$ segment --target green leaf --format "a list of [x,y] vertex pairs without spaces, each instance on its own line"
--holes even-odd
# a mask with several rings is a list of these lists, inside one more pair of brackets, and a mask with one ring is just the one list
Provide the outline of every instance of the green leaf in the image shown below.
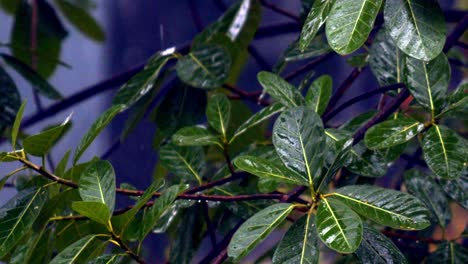
[[72,1],[66,0],[54,0],[60,10],[63,14],[68,20],[74,26],[82,33],[88,37],[94,40],[99,42],[103,42],[106,38],[105,33],[97,21],[83,8],[78,5],[75,5]]
[[457,133],[446,127],[441,125],[436,125],[434,124],[424,135],[422,142],[422,147],[425,161],[431,170],[437,175],[442,178],[449,179],[454,179],[459,177],[462,171],[466,166],[468,154],[467,144]]
[[101,256],[88,263],[95,264],[117,264],[124,263],[124,255],[120,254],[116,254],[110,255],[111,254],[106,254]]
[[418,171],[414,170],[410,170],[405,172],[404,179],[405,185],[409,193],[410,193],[420,199],[431,212],[432,218],[439,223],[440,227],[445,227],[447,222],[451,219],[451,214],[449,204],[445,194],[441,187],[428,175],[423,175]]
[[370,68],[377,80],[380,86],[387,86],[404,82],[403,76],[404,77],[403,71],[405,64],[405,54],[396,46],[394,42],[389,36],[386,29],[382,27],[374,39],[369,52],[369,62]]
[[327,246],[336,251],[342,253],[352,253],[358,248],[361,242],[363,233],[363,225],[359,216],[349,208],[341,202],[324,198],[318,207],[316,218],[317,232],[320,238]]
[[308,106],[320,115],[323,114],[327,106],[332,93],[333,85],[333,81],[330,75],[322,75],[313,82],[310,87],[307,93],[305,98],[307,107]]
[[273,143],[278,154],[285,165],[291,170],[302,177],[302,182],[307,182],[309,187],[313,187],[315,182],[320,176],[324,156],[325,142],[325,135],[322,122],[318,114],[306,107],[299,107],[287,110],[280,115],[275,123],[273,130]]
[[94,140],[100,133],[113,119],[116,115],[124,109],[124,105],[114,105],[99,116],[99,117],[93,124],[86,134],[81,140],[77,148],[76,147],[73,163],[75,165],[85,151]]
[[227,131],[229,124],[231,113],[231,105],[229,99],[223,94],[217,94],[208,99],[208,104],[206,110],[206,115],[210,126],[220,133],[223,137],[224,141],[228,140],[227,139]]
[[107,242],[102,241],[98,238],[104,235],[87,235],[72,244],[66,248],[53,258],[50,264],[80,263],[87,263],[87,261],[96,257],[100,253],[101,249],[105,246]]
[[38,134],[34,135],[28,137],[23,140],[23,145],[25,152],[34,156],[42,156],[46,155],[57,142],[63,135],[66,130],[68,125],[71,118],[71,113],[63,123],[58,126],[52,128],[44,131]]
[[11,131],[11,137],[13,149],[16,149],[16,142],[19,130],[20,125],[22,120],[24,110],[26,106],[26,101],[24,101],[21,105],[16,115]]
[[220,87],[224,83],[228,76],[231,66],[231,59],[228,52],[222,47],[212,44],[201,44],[193,49],[189,54],[179,59],[176,66],[177,75],[183,82],[194,87],[205,89],[212,89]]
[[205,157],[204,152],[202,147],[180,147],[169,144],[164,146],[160,150],[159,156],[161,164],[165,167],[170,171],[179,177],[186,180],[195,180],[201,184],[202,180],[202,172],[205,166]]
[[302,217],[293,224],[286,233],[278,245],[273,256],[272,261],[273,264],[288,263],[296,263],[305,264],[303,263],[314,264],[319,262],[319,248],[314,216],[312,214],[308,214]]
[[277,75],[269,72],[261,71],[263,72],[258,73],[257,78],[259,82],[262,86],[265,92],[269,93],[274,99],[285,106],[290,107],[294,107],[304,105],[305,101],[299,90]]
[[363,238],[360,246],[355,253],[359,259],[361,263],[371,263],[380,264],[395,263],[404,264],[408,263],[405,257],[392,241],[378,231],[373,228],[368,226],[364,226]]
[[8,127],[14,124],[14,121],[21,104],[20,95],[15,84],[11,78],[5,70],[0,66],[0,134]]
[[337,199],[345,204],[361,215],[379,224],[391,227],[396,229],[419,230],[426,228],[430,225],[429,216],[429,212],[421,202],[415,197],[405,193],[373,186],[365,185],[353,185],[338,189],[332,195],[333,199]]
[[466,119],[466,114],[468,111],[468,82],[462,84],[453,92],[450,95],[447,99],[449,105],[439,114],[436,118],[443,115],[449,114],[449,116],[462,117],[460,118]]
[[442,52],[439,56],[427,63],[413,58],[407,58],[406,63],[406,74],[407,86],[411,93],[419,104],[431,110],[432,117],[434,117],[436,113],[441,107],[445,99],[450,78],[451,71],[448,61],[445,55]]
[[272,205],[260,211],[243,223],[233,236],[228,247],[228,256],[233,258],[236,260],[240,260],[244,257],[271,233],[274,229],[280,225],[294,208],[294,205],[283,203]]
[[332,7],[336,0],[319,0],[314,2],[312,6],[304,23],[301,33],[299,44],[300,50],[304,51],[307,48],[314,38],[319,30],[325,23]]
[[441,243],[435,252],[430,255],[427,259],[426,263],[431,264],[462,264],[468,262],[468,251],[464,246],[460,245],[453,241],[445,242]]
[[373,149],[383,149],[392,147],[396,145],[402,144],[410,140],[414,137],[418,135],[424,128],[424,124],[421,123],[411,118],[403,116],[399,116],[395,119],[387,120],[372,127],[366,132],[365,137],[365,143],[368,148]]
[[94,202],[98,202],[106,205],[110,213],[114,212],[115,198],[115,190],[116,186],[115,179],[115,173],[113,167],[108,161],[98,160],[91,163],[82,173],[79,180],[79,192],[81,197],[83,201]]
[[379,177],[384,176],[387,171],[387,163],[383,156],[378,152],[366,149],[363,142],[362,142],[352,147],[354,148],[350,150],[352,159],[351,163],[346,166],[347,169],[353,173],[368,177]]
[[193,126],[191,127],[185,127],[176,132],[172,137],[172,141],[176,144],[180,146],[200,146],[217,145],[222,148],[222,145],[218,136],[212,134],[207,128],[199,126]]
[[104,204],[100,202],[81,201],[77,201],[72,203],[72,209],[82,215],[94,221],[102,224],[109,228],[110,214],[108,207]]
[[443,13],[436,0],[389,0],[385,2],[384,17],[386,28],[398,47],[405,53],[414,58],[427,61],[434,59],[442,50],[445,42],[446,34],[446,27]]
[[349,160],[351,155],[352,145],[352,139],[348,139],[340,149],[338,149],[336,155],[324,174],[321,176],[320,180],[315,182],[314,188],[319,192],[325,189],[327,185],[333,178],[340,169],[346,165]]
[[266,178],[274,180],[280,182],[303,185],[308,185],[309,183],[302,177],[296,174],[285,167],[281,164],[279,164],[264,158],[244,155],[245,156],[236,157],[234,161],[234,165],[241,170],[257,176],[262,178]]
[[383,0],[336,0],[329,14],[328,20],[326,22],[326,33],[329,44],[335,51],[342,55],[349,54],[361,47],[367,39],[373,27],[374,22]]
[[8,254],[26,233],[30,231],[33,224],[40,212],[47,199],[48,193],[42,187],[35,190],[27,189],[29,190],[24,190],[18,193],[5,204],[4,204],[0,210],[0,257],[3,257]]
[[67,167],[67,166],[71,152],[70,148],[63,156],[62,158],[57,165],[54,171],[54,174],[60,177],[64,177]]
[[361,69],[367,66],[369,59],[369,55],[366,53],[362,53],[349,57],[346,61],[346,63],[352,67],[358,68]]
[[0,52],[0,55],[8,65],[9,65],[26,80],[31,84],[33,88],[37,90],[38,93],[50,99],[55,100],[61,99],[63,98],[61,94],[46,80],[41,76],[33,69],[28,65],[16,58]]
[[440,179],[439,182],[446,194],[454,200],[463,207],[468,210],[468,194],[466,191],[468,188],[468,172],[465,168],[465,172],[461,177],[452,180]]

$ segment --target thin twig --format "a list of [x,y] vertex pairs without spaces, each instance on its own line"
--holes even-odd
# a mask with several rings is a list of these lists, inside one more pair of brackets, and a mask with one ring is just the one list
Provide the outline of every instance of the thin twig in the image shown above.
[[275,12],[284,16],[292,19],[296,21],[300,21],[300,17],[297,15],[289,11],[279,7],[273,4],[266,0],[260,0],[260,3],[267,8]]
[[363,69],[358,67],[359,68],[354,68],[353,70],[343,82],[330,99],[327,107],[325,112],[329,112],[335,105],[344,95],[348,89],[349,89],[360,74],[361,73]]
[[201,204],[203,209],[203,213],[207,227],[207,231],[209,235],[212,246],[214,249],[216,246],[216,234],[215,228],[210,218],[209,213],[209,208],[206,201],[203,201]]
[[465,13],[464,17],[461,20],[455,27],[451,33],[447,38],[445,45],[443,49],[444,52],[448,52],[455,44],[458,40],[464,33],[468,27],[468,14]]
[[303,66],[284,76],[285,81],[286,80],[290,80],[304,73],[308,72],[326,60],[332,58],[337,53],[331,52],[325,54],[315,58]]

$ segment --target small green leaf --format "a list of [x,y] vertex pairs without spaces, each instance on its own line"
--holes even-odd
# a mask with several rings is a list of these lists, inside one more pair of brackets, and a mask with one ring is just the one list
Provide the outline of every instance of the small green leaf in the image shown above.
[[460,245],[453,241],[445,242],[441,243],[435,252],[430,255],[427,259],[426,263],[431,264],[462,264],[467,262],[468,258],[468,251],[465,246]]
[[225,141],[227,140],[227,131],[231,115],[231,105],[229,99],[223,94],[216,94],[209,99],[206,111],[206,115],[210,126],[220,133]]
[[405,53],[414,58],[427,61],[434,59],[442,50],[445,42],[446,34],[446,27],[443,13],[437,1],[433,0],[389,0],[385,2],[384,17],[386,28],[398,47]]
[[387,171],[387,163],[382,155],[378,152],[366,149],[363,142],[362,142],[352,147],[354,148],[350,150],[352,159],[351,163],[346,166],[347,169],[353,173],[368,177],[379,177],[384,176]]
[[77,201],[72,203],[72,209],[82,215],[85,216],[94,221],[102,224],[108,227],[109,229],[110,213],[108,207],[104,204],[100,202],[81,201]]
[[358,68],[361,69],[368,65],[369,58],[369,54],[365,53],[361,53],[363,54],[359,54],[349,57],[346,61],[346,63],[352,67]]
[[383,0],[337,0],[330,11],[328,19],[326,22],[326,33],[329,44],[336,52],[343,55],[352,53],[363,45],[367,39],[373,27],[374,22]]
[[439,179],[439,182],[446,194],[463,207],[468,210],[468,194],[466,191],[468,188],[468,170],[465,169],[465,173],[460,177],[456,179],[450,180],[443,179]]
[[98,238],[104,235],[87,235],[72,244],[66,248],[53,258],[50,264],[76,263],[87,263],[87,261],[96,257],[104,247],[107,242],[102,241]]
[[277,227],[281,224],[293,209],[294,205],[283,203],[272,205],[260,211],[243,223],[233,236],[228,247],[228,256],[233,258],[238,261],[244,257],[273,231]]
[[14,124],[14,121],[21,104],[21,100],[20,95],[15,84],[12,79],[4,69],[0,65],[0,134],[8,127]]
[[85,151],[94,140],[100,133],[113,119],[116,115],[124,109],[124,105],[114,105],[103,113],[99,117],[93,124],[86,134],[81,140],[77,148],[76,147],[73,163],[75,165]]
[[262,86],[265,92],[269,93],[274,99],[285,106],[290,107],[294,107],[304,105],[305,101],[299,90],[277,75],[269,72],[261,71],[263,72],[258,73],[257,78],[259,82]]
[[217,145],[222,148],[222,145],[220,141],[218,136],[212,134],[207,128],[198,126],[194,126],[190,127],[185,127],[176,132],[172,137],[172,141],[177,145],[182,146],[200,146]]
[[460,117],[464,119],[466,119],[466,113],[468,113],[468,82],[462,84],[453,92],[450,95],[447,99],[449,105],[439,114],[436,118],[440,116],[448,114],[450,116]]
[[26,101],[24,101],[21,105],[16,115],[16,117],[12,127],[11,133],[11,137],[13,149],[16,149],[16,142],[19,130],[20,125],[22,120],[24,110],[26,106]]
[[325,23],[332,7],[336,0],[319,0],[314,2],[312,6],[304,23],[301,33],[299,44],[300,50],[304,51],[307,48],[314,38],[319,30]]
[[115,202],[115,190],[116,186],[115,181],[115,173],[113,167],[108,161],[98,160],[89,165],[82,173],[79,180],[79,192],[81,197],[83,201],[92,202],[98,202],[104,204],[108,209],[109,213],[113,213]]
[[223,48],[217,45],[211,44],[202,44],[198,46],[187,55],[183,57],[177,62],[176,69],[179,78],[185,83],[194,87],[205,89],[212,89],[220,87],[228,77],[231,66],[231,59],[228,52]]
[[422,147],[425,161],[431,170],[437,175],[442,178],[449,179],[457,179],[461,174],[462,170],[466,167],[468,154],[467,144],[457,133],[446,127],[441,125],[436,125],[434,124],[424,135],[422,142]]
[[307,107],[308,106],[320,115],[323,114],[327,106],[332,93],[333,85],[333,81],[330,75],[322,75],[313,82],[310,87],[307,93],[305,98]]
[[319,192],[325,189],[327,185],[341,168],[344,167],[349,160],[351,155],[352,145],[352,139],[348,139],[340,149],[338,149],[336,155],[324,174],[321,176],[320,180],[315,182],[314,188]]
[[303,263],[314,264],[319,262],[319,247],[315,224],[315,220],[313,214],[308,214],[302,217],[293,224],[286,233],[278,245],[273,256],[272,260],[272,264],[295,263],[305,264]]
[[117,264],[124,263],[124,255],[120,254],[116,254],[110,255],[111,254],[107,254],[100,256],[88,263],[93,264]]
[[361,215],[379,224],[391,227],[396,229],[419,230],[426,228],[430,225],[429,216],[429,212],[425,207],[418,199],[411,195],[396,191],[368,185],[353,185],[338,189],[332,195],[333,199],[337,199],[348,206]]
[[366,132],[365,137],[365,143],[368,148],[373,149],[381,149],[388,148],[392,147],[396,145],[402,144],[410,140],[414,137],[418,135],[424,128],[424,124],[421,123],[411,118],[403,116],[399,116],[395,119],[392,119],[378,124],[372,127]]
[[70,148],[64,155],[57,165],[54,171],[54,174],[59,176],[60,177],[64,177],[67,167],[67,166],[71,152]]
[[316,218],[317,232],[320,238],[327,246],[336,251],[342,253],[352,253],[358,248],[361,242],[363,233],[363,225],[359,216],[349,208],[341,202],[324,198],[318,207]]
[[161,147],[159,155],[160,161],[163,166],[176,175],[186,180],[195,180],[201,184],[202,180],[202,172],[205,166],[205,157],[204,152],[202,147],[180,147],[169,144]]

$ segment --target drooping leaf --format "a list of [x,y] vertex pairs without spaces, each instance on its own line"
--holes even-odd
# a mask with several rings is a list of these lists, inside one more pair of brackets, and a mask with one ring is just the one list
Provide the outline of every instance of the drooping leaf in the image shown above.
[[[58,253],[62,252],[74,243],[84,237],[89,235],[100,234],[106,234],[109,232],[106,227],[99,223],[89,220],[81,220],[79,221],[61,221],[56,223],[56,232],[55,239],[54,243]],[[98,253],[103,253],[103,250]],[[91,255],[90,258],[94,258]],[[69,263],[68,261],[64,263]]]
[[193,126],[191,127],[185,127],[176,132],[172,137],[174,144],[181,146],[198,146],[217,145],[222,147],[219,137],[210,132],[207,128],[199,126]]
[[308,106],[320,115],[323,114],[327,106],[332,93],[333,83],[331,76],[327,75],[322,75],[313,82],[309,88],[305,98],[307,107]]
[[338,189],[333,193],[332,198],[340,201],[348,206],[361,215],[379,224],[391,227],[396,229],[419,230],[426,228],[430,225],[429,216],[429,212],[421,202],[415,197],[405,193],[373,186],[365,185],[353,185]]
[[439,180],[440,184],[447,195],[454,200],[463,207],[468,210],[468,194],[466,191],[468,188],[468,174],[466,169],[465,168],[465,173],[460,177],[456,179],[451,180],[441,179]]
[[231,58],[228,53],[224,48],[214,44],[203,44],[198,46],[185,56],[179,59],[176,66],[177,75],[183,82],[194,87],[205,89],[212,89],[220,87],[227,78],[231,67]]
[[444,192],[440,186],[432,179],[430,175],[423,175],[418,171],[414,170],[410,170],[405,172],[404,181],[408,192],[420,199],[431,212],[432,218],[439,223],[440,227],[445,227],[446,223],[450,220],[451,214],[449,204]]
[[343,146],[338,149],[337,148],[337,152],[329,166],[327,167],[325,172],[321,175],[320,180],[315,182],[314,187],[318,192],[325,189],[327,185],[333,178],[339,170],[347,164],[350,159],[352,147],[352,139],[350,139],[345,142]]
[[344,204],[338,201],[324,198],[318,207],[317,212],[316,219],[317,233],[320,238],[327,246],[336,251],[342,253],[352,253],[358,248],[361,242],[363,234],[363,225],[359,216]]
[[0,257],[7,255],[10,251],[30,229],[41,210],[47,199],[48,194],[46,190],[42,188],[39,188],[35,190],[30,189],[24,190],[18,193],[0,208]]
[[83,201],[94,202],[98,202],[104,204],[108,209],[109,213],[113,213],[115,202],[115,190],[116,186],[115,179],[115,173],[113,167],[108,161],[98,160],[91,163],[82,173],[79,180],[79,192],[81,197]]
[[445,242],[441,243],[435,252],[430,255],[427,259],[426,263],[431,264],[462,264],[467,262],[468,258],[468,250],[464,246],[460,245],[453,241]]
[[422,142],[422,147],[426,163],[433,172],[440,177],[447,179],[457,179],[461,174],[462,170],[466,167],[468,148],[466,143],[457,133],[446,127],[441,125],[436,125],[434,124],[424,135]]
[[355,253],[359,259],[361,263],[373,263],[378,264],[397,263],[404,264],[408,263],[405,257],[392,241],[386,237],[378,231],[373,228],[368,226],[364,226],[363,238],[360,246]]
[[102,224],[106,226],[109,226],[110,214],[108,207],[104,204],[100,202],[82,201],[77,201],[72,203],[72,209],[77,212],[81,215],[85,216],[94,221]]
[[305,104],[305,101],[299,90],[277,75],[269,72],[263,71],[257,74],[257,78],[259,82],[262,86],[265,92],[269,94],[277,101],[283,105],[289,107],[295,107],[300,106]]
[[314,216],[312,214],[308,214],[302,217],[293,224],[286,233],[278,245],[273,256],[272,261],[273,264],[282,264],[286,263],[290,264],[295,263],[306,264],[304,263],[313,264],[318,263],[319,257],[319,248]]
[[16,149],[16,142],[19,130],[20,125],[22,120],[24,110],[26,106],[26,101],[24,101],[21,105],[16,115],[11,131],[11,140],[13,148],[14,149]]
[[273,130],[273,143],[278,154],[285,165],[290,169],[295,172],[303,178],[303,182],[307,182],[309,186],[314,186],[314,182],[320,175],[324,156],[325,140],[325,135],[322,122],[319,116],[311,109],[304,107],[299,107],[287,110],[281,114],[275,123]]
[[231,115],[231,105],[229,99],[223,94],[217,94],[209,99],[206,111],[206,115],[210,126],[220,133],[225,141],[227,140],[227,131]]
[[66,248],[53,258],[50,264],[76,263],[85,263],[90,260],[98,256],[102,252],[100,252],[105,246],[107,242],[101,240],[99,237],[104,235],[87,235],[72,244]]
[[11,78],[5,70],[0,66],[0,134],[8,127],[14,124],[14,121],[21,104],[20,95],[15,84]]
[[228,256],[233,258],[236,260],[240,260],[245,256],[271,233],[275,228],[281,224],[293,209],[293,205],[285,203],[281,203],[279,204],[275,204],[262,210],[243,223],[233,236],[228,247]]
[[114,105],[99,116],[85,135],[81,140],[77,148],[76,147],[73,163],[74,166],[85,151],[94,140],[100,133],[113,119],[116,115],[124,109],[124,105]]
[[299,44],[300,50],[304,51],[306,48],[312,41],[316,35],[318,31],[325,23],[332,7],[336,0],[319,0],[314,2],[309,12],[303,27],[301,33]]
[[411,118],[403,116],[399,116],[395,119],[387,120],[372,127],[366,132],[365,137],[365,143],[368,148],[373,149],[380,149],[389,148],[406,142],[410,140],[414,137],[418,135],[424,128],[424,124],[421,123]]
[[185,180],[195,180],[200,184],[202,180],[202,172],[205,165],[205,157],[204,152],[202,147],[182,147],[169,144],[161,147],[159,155],[160,160],[161,164],[165,167],[171,172]]
[[328,20],[326,22],[326,33],[329,44],[336,52],[343,55],[351,53],[361,47],[367,39],[373,27],[374,22],[383,0],[336,0],[329,14]]
[[446,28],[444,16],[436,0],[390,0],[385,3],[384,14],[385,24],[389,34],[393,39],[398,47],[405,53],[414,58],[427,61],[434,59],[442,50],[445,42]]

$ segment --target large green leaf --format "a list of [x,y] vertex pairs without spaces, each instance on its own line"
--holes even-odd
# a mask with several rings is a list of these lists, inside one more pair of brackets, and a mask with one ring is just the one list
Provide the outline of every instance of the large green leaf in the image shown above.
[[368,149],[364,146],[364,142],[361,142],[355,146],[350,150],[352,162],[345,167],[353,173],[368,177],[380,177],[384,175],[387,171],[387,163],[383,156],[379,153]]
[[234,161],[235,166],[241,170],[263,178],[267,178],[279,182],[290,183],[294,184],[307,185],[310,183],[304,179],[304,178],[291,171],[282,165],[261,157],[248,156],[244,155],[244,156],[237,157]]
[[284,263],[292,264],[296,263],[303,264],[307,263],[312,264],[318,263],[319,257],[319,247],[315,224],[315,220],[313,214],[308,214],[302,217],[293,224],[286,233],[278,245],[273,256],[272,261],[273,264],[286,264]]
[[231,67],[231,58],[228,53],[224,48],[214,44],[201,44],[193,49],[189,54],[179,59],[176,66],[178,77],[185,83],[194,87],[205,89],[212,89],[220,87],[227,78]]
[[466,114],[468,111],[468,81],[460,85],[456,90],[451,93],[447,99],[448,106],[436,117],[448,114],[449,116],[453,116],[457,118],[461,118],[463,120],[467,120]]
[[436,0],[387,0],[384,9],[384,17],[386,28],[398,47],[408,55],[417,59],[428,61],[434,59],[442,50],[445,42],[446,28],[444,16]]
[[403,71],[405,64],[405,58],[404,54],[395,44],[393,40],[389,37],[385,28],[381,28],[374,39],[369,54],[369,62],[370,68],[378,82],[382,86],[387,86],[403,82]]
[[92,220],[102,224],[108,227],[109,227],[110,215],[110,213],[108,207],[104,204],[100,202],[82,201],[72,202],[72,209],[77,212],[81,215],[85,216]]
[[26,233],[30,231],[33,224],[40,212],[47,199],[48,195],[45,189],[39,188],[35,190],[27,189],[18,193],[5,204],[0,210],[0,257],[4,257],[20,240]]
[[98,160],[89,165],[82,173],[79,180],[79,191],[81,198],[85,201],[94,202],[98,202],[106,205],[110,213],[112,213],[114,209],[115,201],[115,190],[116,186],[115,179],[115,173],[113,167],[108,161]]
[[26,105],[26,101],[24,101],[21,105],[16,115],[11,131],[11,140],[13,148],[14,149],[16,149],[16,142],[19,131],[19,130],[23,115]]
[[373,27],[374,22],[383,0],[336,0],[336,1],[331,10],[327,21],[326,22],[326,33],[329,44],[335,51],[342,55],[351,53],[361,47],[367,39]]
[[465,173],[460,177],[452,180],[440,179],[439,182],[446,194],[466,209],[468,210],[468,193],[465,191],[468,190],[468,170],[465,169]]
[[42,132],[38,134],[34,135],[28,137],[23,140],[23,145],[25,152],[34,156],[42,156],[46,155],[57,142],[63,135],[70,123],[71,115],[69,115],[63,123],[58,126],[49,129]]
[[107,242],[102,241],[99,237],[104,235],[87,235],[72,244],[66,248],[53,258],[50,264],[83,263],[87,263],[87,261],[96,257],[104,247]]
[[321,116],[323,114],[327,106],[332,93],[333,85],[333,81],[330,75],[323,75],[316,79],[311,85],[307,93],[305,98],[307,106],[311,108]]
[[414,170],[410,170],[405,172],[404,181],[408,192],[420,199],[431,212],[434,220],[438,222],[440,226],[445,227],[447,221],[450,221],[451,215],[449,204],[445,194],[441,187],[428,175],[423,175],[418,171]]
[[114,105],[99,116],[99,117],[93,124],[86,134],[81,140],[77,148],[76,147],[73,163],[75,165],[85,151],[94,140],[100,133],[113,119],[118,113],[124,109],[124,105]]
[[257,78],[259,82],[262,86],[265,92],[269,94],[277,101],[285,106],[290,107],[294,107],[304,105],[305,101],[299,90],[277,75],[269,72],[261,71],[263,72],[258,73]]
[[335,193],[331,194],[333,198],[342,202],[361,215],[379,224],[391,227],[397,229],[420,230],[430,226],[429,216],[429,212],[419,200],[413,196],[401,192],[368,185],[354,185],[337,189]]
[[14,121],[21,104],[20,95],[15,84],[11,78],[4,69],[0,65],[0,134],[8,127],[14,124]]
[[355,253],[359,259],[361,263],[369,263],[380,264],[395,263],[404,264],[408,263],[405,257],[392,241],[386,237],[377,230],[373,228],[368,226],[364,226],[363,238],[360,246]]
[[331,181],[338,171],[348,163],[350,159],[352,147],[352,139],[348,139],[341,148],[337,149],[337,152],[329,166],[326,169],[320,179],[320,180],[315,182],[314,187],[317,192],[324,190],[329,182]]
[[445,242],[441,243],[435,252],[430,255],[427,259],[426,263],[431,264],[465,264],[468,260],[468,251],[465,246],[460,245],[453,241]]
[[412,58],[406,58],[406,76],[407,86],[411,93],[417,101],[419,103],[430,110],[433,118],[438,110],[439,111],[445,99],[450,78],[450,73],[451,73],[449,64],[445,54],[441,53],[440,55],[428,63]]
[[304,23],[301,33],[299,44],[300,50],[304,51],[307,48],[314,38],[319,30],[325,23],[332,7],[336,0],[319,0],[314,2],[312,6]]
[[422,142],[422,146],[424,154],[425,161],[432,171],[440,177],[447,179],[454,179],[460,176],[462,171],[466,166],[468,154],[467,144],[464,139],[457,135],[457,133],[446,127],[441,125],[436,125],[434,124],[424,135]]
[[209,125],[222,135],[224,142],[226,142],[227,138],[227,131],[231,115],[231,105],[229,99],[223,94],[217,94],[210,98],[206,110],[206,114]]
[[322,122],[317,113],[310,109],[305,107],[300,107],[287,110],[281,114],[275,123],[273,130],[273,142],[276,150],[283,163],[290,169],[295,172],[303,178],[302,182],[307,182],[310,187],[314,187],[314,181],[320,177],[321,170],[323,162],[325,145],[325,135]]
[[185,180],[195,180],[199,183],[203,182],[202,181],[202,173],[205,166],[205,157],[204,152],[202,147],[182,147],[169,144],[161,147],[159,155],[160,160],[161,164],[165,167],[171,172]]
[[260,211],[243,223],[233,236],[228,247],[228,256],[233,258],[236,260],[240,260],[248,254],[251,250],[268,236],[275,228],[281,224],[293,209],[294,205],[283,203],[272,205]]
[[182,146],[198,146],[217,145],[222,147],[219,137],[210,132],[207,128],[199,126],[193,126],[191,127],[185,127],[176,132],[172,137],[173,143]]
[[363,225],[359,215],[358,215],[345,205],[338,201],[324,198],[318,207],[316,218],[317,232],[320,238],[327,246],[336,251],[342,253],[352,253],[358,248],[361,242],[363,233]]
[[395,119],[392,119],[378,124],[372,127],[366,132],[365,137],[365,143],[368,148],[373,149],[383,149],[392,147],[396,145],[402,144],[410,140],[414,137],[418,135],[424,128],[424,124],[421,123],[411,118],[403,116],[399,116]]

